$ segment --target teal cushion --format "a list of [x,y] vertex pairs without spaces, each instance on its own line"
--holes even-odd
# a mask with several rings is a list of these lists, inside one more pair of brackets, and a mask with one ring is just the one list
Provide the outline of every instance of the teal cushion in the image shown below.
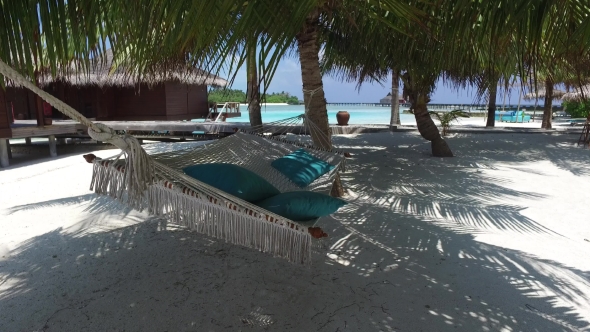
[[300,187],[303,188],[307,186],[319,177],[335,168],[336,167],[309,154],[304,149],[300,149],[292,153],[276,160],[271,163],[272,167],[273,167],[282,173],[293,182]]
[[236,165],[219,163],[213,163],[209,164],[202,164],[190,166],[183,169],[186,174],[198,180],[230,194],[246,201],[251,202],[262,200],[280,193],[280,191],[267,181],[252,171]]
[[264,200],[256,203],[259,206],[269,211],[294,221],[305,221],[329,215],[337,211],[339,208],[348,203],[343,200],[319,193],[303,191],[282,193]]

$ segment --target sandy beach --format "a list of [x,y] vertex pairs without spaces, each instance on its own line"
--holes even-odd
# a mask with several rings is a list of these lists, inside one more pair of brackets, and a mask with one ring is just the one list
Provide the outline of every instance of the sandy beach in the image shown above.
[[[106,197],[99,197],[88,190],[92,168],[80,155],[92,151],[93,146],[61,151],[59,158],[18,156],[18,162],[0,172],[0,331],[590,331],[590,224],[586,210],[590,178],[590,149],[575,146],[579,135],[562,133],[453,133],[447,138],[456,158],[431,158],[429,144],[414,131],[334,136],[334,145],[353,154],[346,173],[341,174],[349,204],[318,223],[330,236],[315,246],[310,269],[176,227],[162,219],[124,207]],[[148,151],[158,152],[198,143],[157,143],[144,145]],[[92,152],[101,157],[113,156],[118,150],[102,149]]]

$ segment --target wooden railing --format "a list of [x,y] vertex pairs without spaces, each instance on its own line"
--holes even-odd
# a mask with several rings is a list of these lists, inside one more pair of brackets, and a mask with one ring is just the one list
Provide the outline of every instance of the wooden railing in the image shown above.
[[[226,102],[224,103],[209,103],[209,112],[206,118],[206,120],[218,122],[219,121],[224,121],[223,116],[227,116],[228,114],[235,113],[240,113],[240,103],[236,102]],[[212,118],[216,115],[215,119]]]

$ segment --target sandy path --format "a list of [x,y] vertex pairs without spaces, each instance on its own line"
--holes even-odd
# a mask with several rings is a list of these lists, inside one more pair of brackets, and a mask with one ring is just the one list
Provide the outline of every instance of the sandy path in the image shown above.
[[[332,237],[315,250],[313,267],[308,269],[173,227],[164,221],[126,208],[88,191],[91,168],[78,154],[20,164],[0,172],[0,331],[455,331],[551,331],[590,330],[590,228],[585,207],[590,185],[590,150],[575,147],[576,135],[508,134],[458,134],[448,139],[457,157],[448,160],[429,157],[429,145],[413,133],[382,133],[335,137],[337,144],[354,155],[349,170],[342,178],[350,193],[348,205],[320,224]],[[173,145],[156,144],[149,149],[161,151]],[[96,155],[109,156],[114,151],[99,151]]]

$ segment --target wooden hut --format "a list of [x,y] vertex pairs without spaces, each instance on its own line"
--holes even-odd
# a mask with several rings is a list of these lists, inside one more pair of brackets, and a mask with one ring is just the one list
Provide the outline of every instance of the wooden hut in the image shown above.
[[[381,99],[380,100],[380,104],[389,104],[389,106],[392,102],[392,97],[391,93],[388,93],[388,95]],[[399,103],[402,104],[406,103],[406,100],[401,96],[402,95],[398,96]]]
[[[39,84],[46,91],[62,100],[87,117],[97,120],[186,120],[198,118],[206,118],[209,112],[207,97],[207,85],[222,87],[228,84],[226,80],[194,67],[178,66],[172,70],[144,75],[139,79],[124,65],[126,61],[113,61],[113,52],[107,51],[103,60],[93,62],[88,71],[78,71],[79,66],[73,65],[69,73],[54,78],[47,74],[40,75]],[[63,115],[42,102],[38,97],[27,89],[8,84],[6,90],[0,89],[0,165],[7,166],[10,150],[7,139],[14,138],[49,137],[51,142],[55,140],[55,135],[75,133],[80,129],[78,124],[51,126],[50,118],[63,119]],[[32,121],[19,122],[19,120],[34,120],[36,124]]]
[[[113,61],[113,54],[108,50],[103,60],[95,62],[88,71],[71,70],[69,74],[54,78],[49,75],[41,75],[40,84],[44,90],[59,98],[87,117],[99,120],[186,120],[206,117],[209,112],[207,98],[207,86],[225,86],[228,81],[196,68],[181,67],[162,73],[144,75],[139,79],[126,68],[123,61]],[[35,96],[22,88],[8,88],[6,97],[16,117],[22,116],[26,119],[36,119],[36,109]],[[61,118],[61,114],[46,111],[45,116]]]
[[562,100],[568,101],[581,102],[590,99],[590,84],[579,87],[574,87],[574,91],[566,93],[562,96]]

